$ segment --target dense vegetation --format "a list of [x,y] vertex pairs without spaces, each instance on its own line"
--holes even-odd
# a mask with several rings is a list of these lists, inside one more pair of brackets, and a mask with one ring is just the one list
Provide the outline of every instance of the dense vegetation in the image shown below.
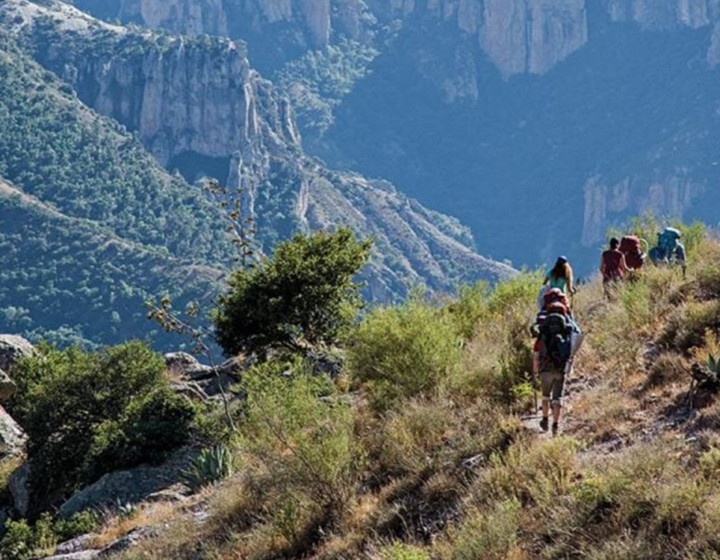
[[179,306],[192,300],[208,301],[217,290],[218,272],[167,256],[162,250],[152,250],[121,240],[92,222],[68,218],[36,202],[21,199],[17,191],[0,192],[0,329],[4,332],[23,333],[35,340],[42,339],[64,345],[76,343],[88,347],[103,343],[118,343],[132,338],[148,337],[160,346],[171,347],[181,343],[178,338],[159,332],[147,319],[143,302],[159,294],[169,294]]
[[136,140],[112,121],[96,116],[77,101],[68,87],[40,68],[11,43],[7,37],[0,36],[0,126],[3,132],[0,142],[0,176],[69,216],[89,219],[104,224],[121,237],[148,245],[166,248],[170,254],[216,264],[229,256],[230,246],[226,238],[214,230],[219,211],[204,197],[201,191],[190,187],[178,178],[170,178]]
[[214,281],[220,274],[201,264],[221,265],[230,261],[231,243],[217,233],[219,211],[197,190],[165,174],[143,148],[116,124],[99,117],[83,107],[63,85],[20,52],[8,38],[0,34],[0,177],[39,199],[40,203],[18,198],[5,191],[0,198],[0,244],[3,248],[0,257],[0,331],[24,333],[34,339],[44,338],[61,343],[79,342],[87,345],[118,342],[151,334],[153,326],[143,320],[143,303],[148,297],[168,293],[182,301],[212,297],[218,291]]
[[256,352],[276,348],[297,350],[335,343],[342,332],[349,327],[361,305],[360,286],[354,282],[354,278],[368,261],[371,243],[357,241],[351,230],[341,229],[334,233],[320,232],[310,236],[298,234],[291,240],[277,245],[272,258],[249,270],[239,270],[229,279],[230,291],[221,297],[218,311],[214,317],[218,341],[228,355],[235,355],[242,352]]
[[[687,414],[690,365],[720,352],[718,313],[720,243],[696,226],[683,229],[692,264],[686,278],[679,270],[649,268],[633,281],[617,287],[611,301],[605,300],[600,282],[587,283],[575,300],[575,312],[590,337],[570,386],[571,406],[563,437],[541,438],[519,416],[533,400],[529,377],[530,339],[526,328],[535,315],[538,277],[527,273],[491,290],[482,285],[467,289],[454,301],[429,302],[419,295],[400,306],[372,310],[342,343],[347,360],[341,374],[332,380],[303,359],[275,358],[248,371],[239,392],[245,396],[238,434],[224,443],[243,471],[223,482],[210,501],[211,521],[198,526],[180,523],[126,557],[187,558],[198,553],[193,543],[204,542],[202,557],[271,558],[306,557],[329,559],[369,557],[387,560],[533,560],[575,557],[575,550],[594,560],[705,560],[717,554],[718,404]],[[637,232],[652,238],[656,223],[637,222]]]
[[323,134],[335,123],[334,111],[341,103],[343,98],[351,92],[356,82],[365,77],[373,60],[380,53],[370,46],[343,38],[337,45],[331,45],[322,50],[310,51],[301,58],[286,65],[276,76],[276,83],[291,99],[298,118],[298,124],[311,141],[321,139]]
[[78,489],[96,480],[105,473],[138,465],[147,462],[160,462],[171,452],[189,440],[195,413],[193,406],[184,398],[173,393],[164,374],[164,360],[141,343],[130,343],[90,355],[76,348],[60,351],[47,346],[41,347],[37,355],[22,361],[12,370],[18,389],[7,407],[28,435],[27,456],[30,463],[31,511],[38,512],[60,503]]

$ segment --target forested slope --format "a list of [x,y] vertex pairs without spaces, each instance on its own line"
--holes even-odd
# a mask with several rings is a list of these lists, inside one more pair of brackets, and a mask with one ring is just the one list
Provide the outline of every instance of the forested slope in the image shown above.
[[217,224],[221,213],[194,187],[165,173],[142,147],[117,124],[98,116],[80,104],[69,89],[26,57],[8,37],[0,34],[0,179],[4,180],[0,194],[0,237],[3,249],[0,253],[0,331],[24,333],[62,343],[77,342],[94,344],[146,337],[155,327],[145,319],[144,302],[147,297],[170,293],[182,300],[211,298],[219,291],[222,263],[231,264],[231,244]]

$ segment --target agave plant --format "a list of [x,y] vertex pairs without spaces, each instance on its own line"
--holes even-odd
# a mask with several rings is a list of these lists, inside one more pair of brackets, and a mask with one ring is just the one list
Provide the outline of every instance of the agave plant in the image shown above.
[[212,447],[202,450],[198,456],[193,460],[189,468],[184,472],[183,477],[186,484],[195,490],[217,482],[232,475],[234,458],[232,452],[226,447],[221,445],[217,445]]
[[715,358],[711,353],[708,358],[708,369],[714,374],[716,378],[720,378],[720,357]]

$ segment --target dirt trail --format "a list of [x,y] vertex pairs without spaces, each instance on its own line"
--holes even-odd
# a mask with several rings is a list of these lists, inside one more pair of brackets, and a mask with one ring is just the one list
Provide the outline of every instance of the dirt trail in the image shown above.
[[[659,353],[651,340],[647,341],[638,360],[635,381],[625,388],[625,399],[617,405],[623,407],[619,414],[617,429],[610,429],[600,435],[585,416],[591,406],[603,407],[608,405],[605,399],[595,398],[606,393],[613,395],[618,391],[613,385],[615,381],[608,373],[588,365],[587,354],[592,351],[592,332],[589,332],[585,345],[576,359],[575,369],[566,382],[563,415],[559,435],[575,437],[586,444],[583,455],[590,456],[609,455],[662,436],[672,436],[692,441],[694,437],[694,422],[699,412],[691,410],[688,399],[689,382],[672,384],[658,389],[647,389],[646,382],[651,368]],[[603,312],[609,306],[603,299],[588,305],[585,313],[579,317],[579,324],[591,326],[603,320]],[[536,415],[523,417],[523,426],[543,440],[554,436],[549,432],[544,432],[539,428],[540,413],[539,409]],[[542,404],[538,391],[538,405]],[[593,414],[603,412],[590,409]]]

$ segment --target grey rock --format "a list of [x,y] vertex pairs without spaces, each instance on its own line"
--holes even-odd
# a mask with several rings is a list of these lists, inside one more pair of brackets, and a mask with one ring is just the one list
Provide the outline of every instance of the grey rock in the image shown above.
[[134,505],[144,501],[147,497],[167,489],[180,482],[184,473],[187,469],[197,451],[191,448],[185,448],[175,453],[165,464],[158,466],[143,466],[128,470],[107,474],[95,483],[87,487],[73,496],[60,507],[60,513],[62,517],[69,517],[76,513],[89,509],[113,509],[118,503]]
[[164,355],[165,364],[168,371],[173,374],[180,375],[184,375],[185,372],[193,370],[199,367],[200,365],[199,361],[193,356],[184,352],[175,352],[173,353],[168,353]]
[[65,554],[54,555],[45,559],[46,560],[92,560],[101,557],[100,551],[92,550],[90,551],[84,551]]
[[57,546],[55,552],[58,555],[64,555],[87,551],[90,547],[90,543],[98,536],[94,534],[86,534],[62,543]]
[[152,494],[147,497],[144,501],[150,503],[176,503],[184,501],[187,499],[191,491],[185,484],[178,483],[168,488]]
[[14,394],[17,389],[17,387],[13,380],[0,368],[0,401],[6,401]]
[[22,337],[13,335],[0,335],[0,369],[6,372],[10,372],[13,366],[20,359],[33,355],[34,351],[34,347],[29,341]]
[[26,439],[26,437],[22,429],[12,417],[6,412],[4,408],[0,407],[0,460],[10,457],[19,455],[23,451]]
[[153,537],[157,534],[156,530],[150,527],[147,527],[135,530],[107,546],[100,553],[101,557],[111,556],[117,553],[125,551],[132,547],[142,540]]
[[11,474],[9,481],[9,488],[13,501],[13,505],[18,514],[22,517],[27,516],[30,504],[30,487],[29,482],[30,468],[29,463],[25,462]]

